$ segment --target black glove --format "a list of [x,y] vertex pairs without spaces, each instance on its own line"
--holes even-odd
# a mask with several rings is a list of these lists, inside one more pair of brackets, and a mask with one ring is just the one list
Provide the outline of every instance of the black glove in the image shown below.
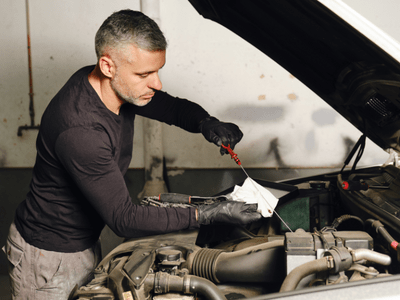
[[222,201],[224,202],[219,202],[208,205],[207,204],[199,205],[197,209],[198,213],[198,223],[202,225],[208,225],[215,222],[222,223],[226,223],[238,225],[245,225],[252,222],[259,220],[262,216],[257,210],[257,204],[246,204],[245,202],[233,201]]
[[[208,141],[215,144],[215,145],[220,146],[223,144],[226,146],[230,145],[231,149],[233,150],[236,144],[242,139],[243,135],[241,131],[238,126],[232,123],[227,123],[221,122],[217,119],[213,117],[208,117],[200,122],[200,126],[199,128],[201,132]],[[221,155],[228,154],[227,150],[221,147],[220,150]]]

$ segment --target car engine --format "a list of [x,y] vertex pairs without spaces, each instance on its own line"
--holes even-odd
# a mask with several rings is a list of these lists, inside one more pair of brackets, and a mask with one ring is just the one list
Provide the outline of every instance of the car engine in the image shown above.
[[[384,202],[390,189],[385,189],[378,195],[379,189],[365,188],[364,184],[371,186],[380,180],[381,186],[387,185],[387,179],[383,179],[385,170],[380,168],[363,171],[348,179],[346,174],[330,174],[320,177],[299,179],[285,183],[259,182],[267,187],[287,189],[275,211],[293,227],[293,232],[284,227],[276,216],[262,220],[245,228],[220,224],[203,226],[198,230],[184,231],[156,236],[142,237],[128,240],[118,246],[106,256],[95,270],[95,277],[88,285],[75,290],[69,299],[133,299],[137,300],[154,299],[160,300],[181,299],[230,299],[249,298],[265,295],[298,291],[319,287],[353,283],[399,274],[399,261],[397,255],[396,231],[379,220],[379,216],[371,211],[360,211],[346,207],[351,202],[348,197],[357,197],[370,202],[377,201]],[[164,201],[157,197],[150,197],[143,200],[141,205],[152,205],[166,207],[183,207],[224,201],[224,193],[214,197],[192,197],[192,201],[187,201],[187,196],[174,194],[163,195]],[[346,182],[343,177],[351,183],[352,189],[343,189]]]

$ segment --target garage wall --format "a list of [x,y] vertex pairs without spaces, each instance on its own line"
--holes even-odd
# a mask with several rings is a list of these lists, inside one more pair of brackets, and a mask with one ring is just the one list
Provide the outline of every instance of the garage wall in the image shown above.
[[[42,113],[51,99],[75,71],[83,66],[96,63],[96,58],[94,50],[94,36],[99,26],[113,11],[125,8],[140,9],[139,0],[98,1],[94,0],[49,1],[43,0],[35,1],[29,0],[33,84],[35,116],[35,124],[39,124]],[[32,167],[35,159],[35,142],[37,131],[23,131],[22,137],[17,136],[18,127],[26,124],[30,125],[29,108],[29,85],[27,47],[27,35],[25,1],[2,0],[0,6],[3,13],[0,19],[1,36],[0,51],[0,100],[1,104],[0,117],[0,167]]]
[[[238,124],[246,135],[236,149],[241,160],[246,167],[263,168],[290,167],[330,167],[341,166],[344,158],[360,133],[290,74],[257,50],[221,26],[201,17],[186,0],[166,0],[161,2],[161,26],[169,42],[166,65],[161,74],[165,90],[174,95],[190,99],[200,104],[218,118]],[[62,86],[72,73],[82,66],[96,63],[93,47],[94,34],[104,19],[114,11],[124,8],[140,9],[140,0],[121,0],[117,1],[91,0],[49,1],[38,0],[29,2],[30,10],[34,98],[37,124],[50,99]],[[25,1],[2,0],[2,5],[8,9],[0,20],[2,42],[0,46],[0,102],[0,168],[32,167],[35,159],[35,145],[36,131],[24,131],[22,137],[17,136],[18,126],[30,124],[28,68],[26,42]],[[167,166],[174,168],[231,168],[235,166],[229,157],[220,157],[218,149],[204,140],[202,136],[190,134],[169,126],[163,126],[163,141]],[[397,0],[368,1],[358,0],[346,0],[345,2],[399,41],[400,35],[396,22]],[[387,159],[387,154],[369,142],[361,164],[383,163]],[[139,117],[135,138],[133,168],[143,168],[142,127]]]

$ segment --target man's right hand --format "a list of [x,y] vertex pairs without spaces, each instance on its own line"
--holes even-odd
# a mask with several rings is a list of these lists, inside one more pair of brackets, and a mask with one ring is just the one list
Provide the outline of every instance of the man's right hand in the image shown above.
[[221,155],[228,154],[228,151],[220,146],[223,144],[226,146],[230,145],[231,149],[233,150],[236,144],[242,139],[243,135],[242,131],[240,130],[238,126],[232,123],[226,123],[220,121],[214,117],[209,117],[205,119],[200,123],[200,130],[204,137],[210,142],[220,147],[220,151]]

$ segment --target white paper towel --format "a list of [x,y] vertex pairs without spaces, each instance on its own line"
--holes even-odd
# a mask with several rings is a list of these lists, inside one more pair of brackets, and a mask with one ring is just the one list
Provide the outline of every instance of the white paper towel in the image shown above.
[[258,203],[258,209],[261,213],[263,217],[271,217],[276,206],[279,200],[268,190],[264,187],[259,184],[249,177],[245,181],[241,187],[236,185],[233,192],[227,195],[227,197],[233,200],[239,201],[243,201],[247,203],[251,204]]

